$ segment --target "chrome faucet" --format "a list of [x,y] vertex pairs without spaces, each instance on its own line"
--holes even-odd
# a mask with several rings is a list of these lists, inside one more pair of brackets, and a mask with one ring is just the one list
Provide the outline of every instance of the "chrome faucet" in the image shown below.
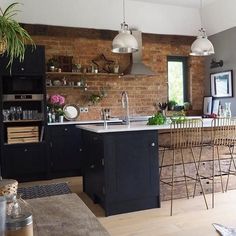
[[121,95],[123,96],[121,98],[122,106],[125,110],[126,108],[126,115],[125,120],[124,120],[127,126],[130,127],[130,123],[129,110],[129,102],[128,95],[126,91],[123,91]]

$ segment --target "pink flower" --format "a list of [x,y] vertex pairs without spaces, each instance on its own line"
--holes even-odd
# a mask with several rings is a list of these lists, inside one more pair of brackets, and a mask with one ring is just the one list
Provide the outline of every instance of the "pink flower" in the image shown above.
[[56,104],[59,105],[63,105],[65,102],[65,98],[63,96],[59,95],[52,95],[50,98],[50,103],[56,105]]
[[62,105],[65,103],[65,98],[63,96],[59,95],[58,96],[59,100],[59,104]]

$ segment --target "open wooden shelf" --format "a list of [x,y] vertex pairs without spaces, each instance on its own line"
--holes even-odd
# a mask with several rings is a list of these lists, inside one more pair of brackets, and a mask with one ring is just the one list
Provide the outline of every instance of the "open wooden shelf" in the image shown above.
[[75,75],[74,76],[82,75],[87,76],[85,75],[90,76],[122,76],[122,74],[112,73],[90,73],[74,72],[46,72],[46,75],[58,76],[73,75],[71,76]]

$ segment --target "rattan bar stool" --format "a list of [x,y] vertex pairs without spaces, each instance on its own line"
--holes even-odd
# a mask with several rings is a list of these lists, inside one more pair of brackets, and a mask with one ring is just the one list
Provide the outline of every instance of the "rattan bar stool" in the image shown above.
[[[212,208],[214,208],[215,202],[215,177],[220,177],[220,180],[222,192],[224,192],[223,174],[224,175],[228,175],[226,186],[226,191],[227,191],[229,179],[229,175],[232,174],[236,174],[236,167],[234,158],[233,154],[235,141],[236,141],[236,118],[232,118],[228,117],[230,118],[216,118],[212,120],[211,125],[211,139],[209,143],[204,145],[210,145],[212,148],[212,174],[209,176],[199,176],[202,178],[208,179],[212,181]],[[219,147],[224,147],[222,146],[228,147],[229,151],[230,159],[229,169],[227,171],[223,170],[222,169],[221,159],[220,154]],[[216,167],[215,162],[219,163],[218,164],[218,172],[216,172]],[[232,165],[233,164],[235,168],[235,171],[231,171]],[[199,168],[201,160],[201,159],[199,161],[198,170],[199,172]],[[195,194],[196,184],[195,183],[194,192],[194,196]]]
[[[202,131],[203,123],[201,119],[188,119],[181,122],[175,121],[170,124],[170,144],[162,146],[162,157],[160,165],[160,181],[165,184],[171,185],[171,204],[170,215],[173,216],[173,202],[174,198],[173,195],[175,183],[183,181],[185,183],[186,193],[186,197],[189,198],[188,183],[189,180],[195,181],[200,183],[201,189],[207,210],[208,206],[206,199],[205,194],[199,173],[199,166],[197,161],[201,159],[202,147],[202,139],[203,141]],[[194,168],[196,173],[192,176],[186,175],[186,164],[184,159],[183,150],[188,148],[191,152],[191,158],[194,164]],[[165,154],[167,150],[172,151],[171,176],[170,178],[166,177],[165,179],[162,175],[162,172],[164,165]],[[182,165],[183,175],[179,176],[175,176],[175,169],[177,165]],[[196,159],[195,154],[193,150],[194,147],[199,147],[200,149],[199,157]],[[181,162],[176,163],[176,152],[180,150]]]
[[222,174],[228,174],[227,185],[226,183],[226,188],[227,190],[229,177],[231,167],[231,163],[228,172],[222,171],[219,151],[219,147],[222,146],[227,146],[229,150],[230,157],[230,164],[233,160],[234,163],[233,156],[233,152],[234,144],[236,136],[236,118],[232,118],[228,117],[230,118],[217,118],[212,121],[212,142],[213,146],[212,157],[213,161],[212,168],[212,208],[214,208],[215,203],[215,199],[214,195],[215,191],[215,147],[217,151],[217,158],[219,165],[219,169],[221,182],[222,192],[224,192],[224,188],[223,183]]
[[[215,126],[219,125],[218,126],[220,127],[215,127],[215,129],[221,130],[221,133],[217,134],[219,135],[215,137],[215,145],[220,146],[227,146],[229,150],[230,159],[229,164],[228,170],[227,171],[223,171],[223,174],[227,174],[227,178],[225,190],[226,192],[228,189],[229,179],[230,175],[236,175],[236,166],[234,154],[234,148],[236,140],[236,117],[233,117],[231,118],[217,119],[217,121],[215,121]],[[234,169],[231,168],[233,167]]]

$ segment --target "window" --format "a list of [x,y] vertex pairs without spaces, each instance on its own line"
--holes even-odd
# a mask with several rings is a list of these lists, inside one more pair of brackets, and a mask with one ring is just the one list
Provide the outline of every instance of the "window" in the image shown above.
[[187,57],[186,57],[167,56],[168,66],[168,100],[175,100],[178,104],[179,105],[183,105],[184,102],[188,101],[187,80]]

